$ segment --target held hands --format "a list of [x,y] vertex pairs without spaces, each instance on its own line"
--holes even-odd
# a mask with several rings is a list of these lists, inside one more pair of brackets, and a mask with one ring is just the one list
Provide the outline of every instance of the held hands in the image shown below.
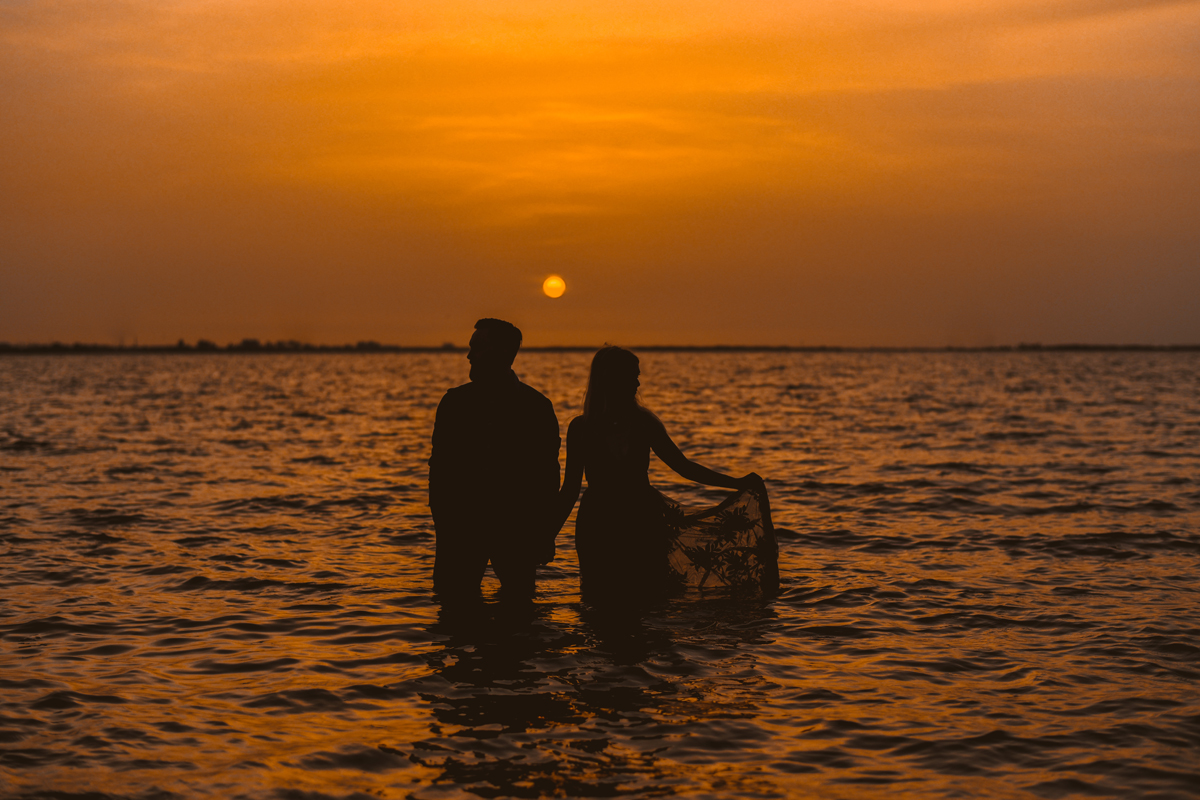
[[537,565],[545,565],[550,563],[554,558],[556,554],[556,531],[554,535],[544,535],[538,541],[534,555],[534,560]]
[[572,509],[568,507],[566,516],[555,515],[545,524],[541,526],[537,535],[534,552],[535,562],[539,565],[546,565],[554,559],[556,554],[556,539]]

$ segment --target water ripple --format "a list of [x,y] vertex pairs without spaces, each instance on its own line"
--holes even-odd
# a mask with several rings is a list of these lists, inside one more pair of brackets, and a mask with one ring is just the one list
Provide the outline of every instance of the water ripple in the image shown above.
[[[31,357],[0,358],[0,794],[18,798],[684,797],[1200,797],[1200,582],[1200,488],[1200,360],[1192,353],[648,354],[643,358],[643,394],[691,457],[733,472],[754,469],[768,478],[779,533],[783,590],[774,601],[692,596],[631,616],[605,614],[580,603],[570,523],[531,612],[500,605],[490,576],[481,608],[459,613],[437,608],[429,594],[433,533],[424,498],[431,419],[442,391],[466,378],[461,354]],[[563,428],[581,406],[586,354],[522,354],[518,369],[555,402]],[[654,466],[654,483],[691,505],[719,497]]]

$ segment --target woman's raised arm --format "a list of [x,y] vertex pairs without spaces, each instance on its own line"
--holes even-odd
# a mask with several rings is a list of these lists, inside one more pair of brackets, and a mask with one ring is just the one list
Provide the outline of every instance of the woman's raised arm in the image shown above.
[[763,480],[754,472],[740,478],[735,478],[705,467],[687,458],[667,433],[663,424],[655,415],[646,410],[645,417],[649,441],[656,455],[669,467],[684,478],[702,484],[740,490],[749,488]]

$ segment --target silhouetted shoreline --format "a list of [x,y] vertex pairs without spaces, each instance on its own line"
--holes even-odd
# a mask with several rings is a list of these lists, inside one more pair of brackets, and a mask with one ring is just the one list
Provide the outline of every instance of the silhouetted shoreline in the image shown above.
[[[116,345],[85,343],[65,344],[61,342],[26,344],[0,343],[0,355],[110,354],[299,353],[421,353],[466,352],[467,346],[448,343],[438,346],[408,346],[366,341],[340,345],[304,343],[295,341],[262,342],[255,339],[245,339],[239,342],[220,345],[208,340],[200,340],[193,344],[181,341],[173,345]],[[1137,344],[1057,344],[1021,343],[1016,345],[919,347],[852,346],[732,345],[643,345],[630,348],[640,352],[715,352],[878,353],[940,353],[963,352],[969,353],[1054,352],[1199,352],[1200,344],[1151,345]],[[524,346],[524,352],[595,352],[600,346],[551,346]]]

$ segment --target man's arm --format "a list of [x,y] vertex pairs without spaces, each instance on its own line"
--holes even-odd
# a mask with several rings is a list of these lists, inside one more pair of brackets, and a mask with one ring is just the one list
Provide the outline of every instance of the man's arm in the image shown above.
[[544,450],[541,458],[544,466],[543,484],[548,495],[557,495],[560,485],[560,462],[559,458],[561,445],[558,420],[552,404],[546,400],[546,413],[542,422],[543,430],[541,434]]
[[440,516],[445,520],[449,497],[452,492],[452,479],[450,465],[453,459],[453,431],[455,427],[454,401],[449,391],[441,400],[436,412],[429,462],[429,507],[437,525]]
[[557,417],[549,400],[544,398],[544,410],[538,417],[535,431],[536,445],[532,453],[534,461],[530,466],[533,470],[531,487],[535,492],[537,507],[533,517],[534,529],[537,533],[536,556],[537,563],[546,564],[555,557],[555,540],[562,523],[556,525],[559,494],[560,474],[559,454],[561,443]]

